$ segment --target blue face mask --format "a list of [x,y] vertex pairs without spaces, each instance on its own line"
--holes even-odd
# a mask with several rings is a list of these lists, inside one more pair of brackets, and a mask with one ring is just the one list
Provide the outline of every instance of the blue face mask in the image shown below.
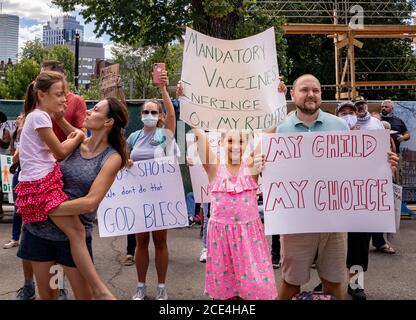
[[153,128],[157,126],[157,123],[159,119],[157,116],[154,116],[150,114],[144,116],[142,116],[141,120],[142,120],[145,126]]
[[357,123],[357,116],[353,115],[346,115],[339,117],[346,121],[350,129],[352,129]]

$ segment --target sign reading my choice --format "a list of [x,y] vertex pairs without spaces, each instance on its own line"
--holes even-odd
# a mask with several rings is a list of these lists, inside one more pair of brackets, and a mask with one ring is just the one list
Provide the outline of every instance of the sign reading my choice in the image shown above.
[[119,171],[116,179],[100,205],[97,212],[100,237],[115,236],[188,226],[188,218],[181,173],[175,157],[165,157],[135,162],[130,169],[125,168]]
[[190,125],[206,130],[229,129],[246,129],[251,130],[273,128],[284,120],[287,112],[284,94],[278,92],[279,72],[276,53],[274,27],[252,37],[236,40],[225,40],[212,38],[188,28],[186,30],[181,78],[184,89],[184,96],[180,97],[181,107],[181,119]]
[[373,130],[371,131],[331,132],[268,134],[263,136],[262,146],[266,157],[266,163],[263,173],[262,185],[266,234],[281,234],[323,232],[396,232],[391,168],[387,160],[390,136],[387,130]]

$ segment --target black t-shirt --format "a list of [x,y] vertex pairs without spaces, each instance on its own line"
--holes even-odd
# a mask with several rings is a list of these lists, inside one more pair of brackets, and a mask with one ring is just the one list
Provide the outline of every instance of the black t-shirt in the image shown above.
[[398,135],[407,132],[408,130],[404,122],[399,118],[395,116],[391,117],[381,117],[382,121],[386,121],[390,123],[391,126],[391,130],[397,131],[397,133],[391,135],[395,144],[397,154],[398,153],[400,152],[399,146],[400,148],[400,143],[397,139]]

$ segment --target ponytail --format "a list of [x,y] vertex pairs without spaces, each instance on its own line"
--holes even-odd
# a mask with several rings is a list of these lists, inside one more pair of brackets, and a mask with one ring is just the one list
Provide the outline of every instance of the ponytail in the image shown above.
[[24,115],[26,116],[32,111],[33,111],[36,105],[36,102],[34,92],[35,81],[32,81],[27,88],[24,99]]

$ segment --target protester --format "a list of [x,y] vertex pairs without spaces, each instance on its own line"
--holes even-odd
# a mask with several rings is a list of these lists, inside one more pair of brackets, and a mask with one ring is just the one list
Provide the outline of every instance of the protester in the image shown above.
[[[176,146],[174,142],[174,136],[176,129],[176,121],[175,112],[168,92],[166,86],[168,82],[167,72],[163,72],[160,78],[161,82],[158,86],[162,96],[164,106],[166,110],[166,115],[164,118],[162,106],[157,100],[149,100],[144,103],[141,113],[141,119],[144,125],[143,129],[135,132],[130,135],[127,140],[127,144],[130,151],[130,155],[129,166],[133,165],[133,161],[147,160],[164,156],[168,154],[174,155]],[[152,237],[155,248],[155,264],[157,273],[158,281],[156,300],[167,300],[168,297],[165,284],[168,264],[167,230],[152,231]],[[138,282],[135,294],[133,296],[133,300],[144,300],[146,293],[146,276],[149,265],[149,252],[150,232],[136,234],[136,247],[135,258]]]
[[31,87],[37,104],[29,110],[25,110],[25,124],[22,131],[19,152],[19,158],[21,166],[21,171],[19,175],[19,183],[15,190],[17,194],[16,205],[24,223],[28,224],[45,221],[49,218],[70,238],[71,251],[79,269],[91,286],[93,290],[94,297],[98,299],[113,299],[112,295],[98,276],[89,254],[85,241],[85,229],[77,216],[63,217],[57,217],[50,212],[69,197],[62,190],[63,184],[61,179],[62,175],[59,164],[52,155],[61,159],[65,158],[86,138],[82,131],[75,129],[65,142],[61,143],[53,132],[51,118],[54,114],[62,112],[65,104],[65,90],[66,82],[62,74],[52,71],[45,71],[40,73]]
[[208,223],[205,292],[214,299],[243,299],[252,300],[256,299],[271,300],[277,297],[274,274],[264,229],[260,219],[257,202],[258,178],[259,171],[247,163],[252,162],[252,156],[246,161],[241,160],[248,141],[248,135],[237,131],[228,131],[222,138],[222,143],[226,156],[225,163],[220,160],[209,144],[207,136],[202,130],[194,128],[194,132],[197,138],[197,146],[200,157],[209,180],[209,189],[212,196],[210,218]]
[[[10,131],[5,127],[4,127],[0,134],[0,155],[9,155],[10,153],[9,147],[10,147],[11,138]],[[0,189],[0,218],[2,218],[4,214],[2,205],[3,199],[3,191],[1,187]],[[7,116],[2,112],[0,112],[0,126],[4,124],[7,120]]]
[[[64,118],[75,128],[81,129],[85,119],[87,109],[85,99],[73,93],[66,88],[65,99],[66,97],[66,106],[64,112]],[[41,71],[55,71],[65,75],[64,63],[53,60],[43,61]],[[60,142],[66,141],[67,137],[57,124],[53,118],[52,120],[53,126],[53,130],[55,134],[58,138]]]
[[[317,253],[316,267],[323,286],[323,292],[334,296],[340,300],[344,298],[343,284],[345,280],[345,264],[347,253],[347,239],[345,233],[326,233],[290,234],[281,235],[282,273],[282,281],[279,292],[280,300],[290,299],[300,292],[300,288],[310,280],[310,269]],[[320,111],[321,101],[321,86],[319,80],[311,74],[305,74],[296,79],[290,94],[296,106],[296,112],[277,128],[277,132],[281,133],[290,132],[343,131],[348,131],[349,127],[345,121],[333,115]],[[390,153],[388,159],[396,164],[397,157]]]
[[381,115],[381,120],[390,123],[391,127],[391,130],[396,131],[392,136],[395,144],[396,153],[399,154],[400,152],[400,146],[401,142],[410,140],[410,134],[405,123],[398,117],[394,115],[394,111],[393,100],[388,99],[381,102],[381,110],[380,117]]
[[[354,104],[357,108],[358,118],[358,128],[361,130],[370,130],[385,129],[381,121],[371,116],[368,110],[368,106],[366,101],[364,97],[360,96],[353,99]],[[377,251],[388,254],[394,254],[395,252],[394,248],[389,244],[385,241],[383,233],[371,233],[372,243],[374,247],[375,247]]]
[[[24,224],[22,238],[18,253],[19,257],[32,261],[41,299],[55,299],[58,292],[50,287],[49,282],[53,274],[49,273],[52,266],[57,263],[61,264],[74,292],[75,299],[83,299],[100,298],[80,272],[80,267],[92,260],[92,230],[97,208],[112,184],[119,169],[126,163],[125,144],[122,132],[127,124],[128,114],[126,107],[116,99],[109,98],[99,102],[94,108],[88,111],[84,125],[91,133],[91,137],[78,146],[71,155],[61,162],[61,169],[63,174],[64,190],[71,200],[62,203],[49,215],[62,216],[69,216],[80,215],[79,219],[82,223],[82,229],[85,233],[83,242],[87,244],[89,253],[88,260],[75,264],[71,254],[71,247],[67,237],[50,219],[40,222]],[[76,130],[63,119],[59,119],[58,122],[65,133]]]

